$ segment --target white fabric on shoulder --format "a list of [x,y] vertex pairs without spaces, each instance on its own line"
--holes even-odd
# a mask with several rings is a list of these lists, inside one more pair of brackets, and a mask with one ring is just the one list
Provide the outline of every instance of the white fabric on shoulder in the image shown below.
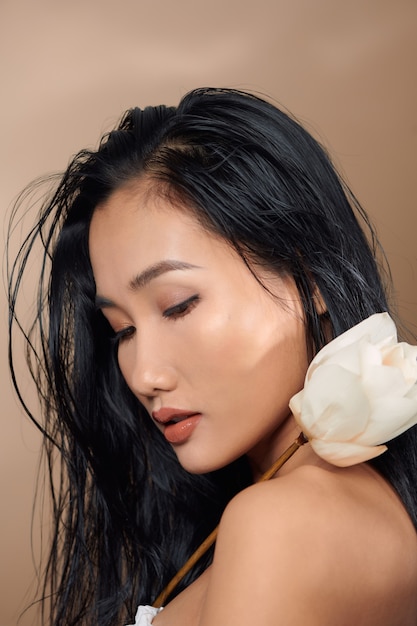
[[144,606],[139,606],[135,617],[135,621],[134,625],[129,626],[150,626],[153,619],[162,608],[157,608],[150,606]]

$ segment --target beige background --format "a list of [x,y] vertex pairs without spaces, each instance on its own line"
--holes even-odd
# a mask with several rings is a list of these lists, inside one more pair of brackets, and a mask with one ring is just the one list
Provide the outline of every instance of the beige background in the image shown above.
[[[3,215],[20,189],[37,175],[64,168],[70,155],[82,147],[94,145],[102,132],[112,127],[123,110],[131,106],[164,103],[173,104],[190,88],[204,85],[231,86],[264,92],[284,104],[327,144],[352,187],[376,223],[393,269],[401,315],[411,324],[417,324],[416,266],[416,151],[417,147],[416,104],[417,1],[411,0],[213,0],[204,3],[197,0],[90,0],[54,1],[0,0],[1,93],[0,192]],[[39,445],[37,434],[17,406],[7,372],[6,345],[6,300],[1,288],[0,377],[1,402],[0,479],[0,626],[16,626],[18,613],[27,605],[34,574],[31,552],[30,523]],[[37,623],[33,609],[20,620],[22,625]]]

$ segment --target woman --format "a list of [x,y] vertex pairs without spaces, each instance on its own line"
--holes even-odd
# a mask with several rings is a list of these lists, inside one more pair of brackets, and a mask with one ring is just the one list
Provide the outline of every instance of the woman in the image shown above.
[[[388,317],[373,314],[389,311],[375,257],[357,220],[371,228],[353,196],[338,178],[324,150],[293,119],[260,98],[233,90],[200,88],[185,96],[177,108],[160,106],[127,111],[117,130],[104,137],[97,151],[82,151],[71,163],[21,251],[11,276],[11,307],[14,314],[25,266],[38,238],[44,245],[37,323],[27,338],[35,376],[44,405],[44,421],[40,423],[50,461],[54,500],[54,537],[45,576],[44,605],[52,624],[122,624],[133,620],[137,604],[165,604],[165,609],[139,609],[136,624],[213,626],[218,624],[411,626],[417,619],[417,519],[416,466],[417,370],[415,349],[388,345],[382,327],[393,333]],[[210,546],[171,590],[154,600],[220,520],[216,547]],[[360,364],[361,376],[339,365],[339,353]],[[273,462],[295,442],[296,453],[277,471]],[[373,406],[387,407],[383,426],[373,424]],[[36,352],[33,332],[40,332],[41,346]],[[373,351],[384,355],[376,371]],[[59,450],[60,474],[51,466]],[[272,480],[256,483],[272,467]],[[362,379],[372,399],[363,399]],[[373,437],[372,427],[384,431]]]

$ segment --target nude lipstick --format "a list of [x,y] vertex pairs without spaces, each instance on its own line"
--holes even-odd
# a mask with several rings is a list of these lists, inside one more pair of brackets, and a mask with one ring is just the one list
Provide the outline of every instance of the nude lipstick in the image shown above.
[[181,444],[188,440],[201,418],[201,414],[190,411],[165,407],[153,412],[152,411],[152,416],[157,423],[163,425],[163,433],[168,442],[175,444]]

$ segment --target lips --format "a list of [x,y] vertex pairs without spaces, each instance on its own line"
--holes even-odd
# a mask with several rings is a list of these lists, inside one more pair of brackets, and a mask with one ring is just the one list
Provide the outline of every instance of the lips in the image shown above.
[[197,412],[178,409],[164,407],[156,411],[152,412],[152,417],[159,423],[164,425],[170,422],[177,422],[196,414]]
[[196,412],[165,407],[164,407],[156,411],[152,412],[152,416],[156,422],[163,426],[163,433],[168,442],[175,444],[184,443],[190,437],[201,418],[201,414]]

